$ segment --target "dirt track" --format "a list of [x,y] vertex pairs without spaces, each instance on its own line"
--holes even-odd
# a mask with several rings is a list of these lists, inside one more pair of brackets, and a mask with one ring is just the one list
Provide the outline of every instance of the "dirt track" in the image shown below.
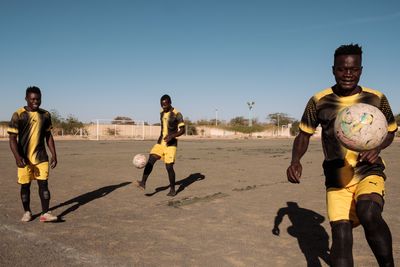
[[[50,175],[51,205],[54,214],[59,215],[61,219],[58,223],[42,224],[37,218],[29,223],[21,223],[22,209],[19,197],[19,186],[16,182],[16,167],[7,142],[0,142],[0,198],[0,266],[152,266],[308,266],[328,266],[325,261],[329,257],[330,229],[326,216],[322,167],[322,149],[319,141],[312,141],[308,152],[302,161],[304,169],[302,183],[295,186],[286,182],[285,171],[290,159],[292,140],[181,140],[179,144],[176,169],[179,194],[172,198],[166,196],[168,180],[163,163],[158,162],[149,180],[146,193],[133,186],[132,182],[141,177],[141,170],[136,170],[130,162],[135,153],[147,153],[155,141],[56,141],[59,165]],[[400,214],[397,209],[400,205],[400,166],[399,162],[400,144],[398,140],[382,153],[387,164],[386,203],[384,216],[392,231],[395,261],[400,264]],[[377,266],[360,227],[354,230],[354,255],[356,266]],[[40,212],[40,204],[35,183],[31,193],[31,205],[34,212]],[[281,236],[276,236],[271,233],[277,214]]]

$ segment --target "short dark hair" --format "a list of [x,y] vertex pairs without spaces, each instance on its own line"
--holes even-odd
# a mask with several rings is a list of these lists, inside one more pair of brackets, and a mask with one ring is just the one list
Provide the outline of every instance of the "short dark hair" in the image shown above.
[[165,101],[163,100],[167,100],[170,104],[172,103],[171,98],[169,95],[166,94],[161,97],[160,102]]
[[26,91],[26,96],[27,98],[29,94],[32,93],[39,94],[41,97],[41,92],[40,88],[39,88],[35,86],[31,86],[27,88]]
[[360,45],[350,43],[352,44],[346,45],[342,45],[335,50],[334,58],[335,60],[338,56],[345,55],[360,55],[358,56],[362,57],[362,48]]

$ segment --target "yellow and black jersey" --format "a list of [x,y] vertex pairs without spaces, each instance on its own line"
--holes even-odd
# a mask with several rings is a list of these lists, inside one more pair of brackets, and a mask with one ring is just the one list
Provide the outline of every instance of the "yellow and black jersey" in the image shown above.
[[[175,133],[178,132],[180,127],[185,126],[183,116],[177,109],[173,108],[168,112],[165,112],[161,109],[160,115],[161,127],[161,131],[160,136],[158,140],[158,144],[165,144],[164,137],[165,137],[169,134]],[[177,146],[177,140],[178,139],[174,138],[169,142],[168,142],[167,146]]]
[[380,175],[386,178],[383,172],[384,168],[384,164],[381,157],[377,164],[370,164],[357,162],[358,153],[354,151],[349,150],[342,146],[336,138],[334,132],[334,122],[339,111],[345,107],[358,103],[363,103],[373,105],[382,111],[386,118],[388,125],[388,132],[393,132],[397,131],[397,125],[388,101],[384,94],[376,90],[364,87],[361,87],[361,92],[357,94],[349,96],[340,96],[334,93],[333,88],[328,88],[314,95],[307,104],[299,126],[301,131],[311,134],[314,133],[318,125],[321,125],[322,131],[322,142],[325,159],[323,166],[326,178],[326,183],[327,187],[342,187],[346,184],[341,176],[343,172],[342,168],[346,166],[350,166],[354,177],[361,179],[369,175]]
[[7,130],[8,134],[17,134],[18,138],[18,149],[21,156],[31,164],[35,165],[42,162],[48,161],[48,157],[45,146],[45,134],[52,129],[51,117],[49,112],[42,109],[32,112],[28,111],[24,108],[20,108],[13,114]]

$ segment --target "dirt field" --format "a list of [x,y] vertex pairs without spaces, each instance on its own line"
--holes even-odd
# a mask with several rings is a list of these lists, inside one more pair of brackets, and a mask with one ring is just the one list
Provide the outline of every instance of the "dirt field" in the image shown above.
[[[1,171],[0,188],[0,266],[292,266],[329,266],[326,262],[329,254],[330,230],[325,208],[325,190],[321,164],[323,156],[320,141],[313,140],[307,153],[302,162],[304,169],[302,184],[296,185],[288,184],[285,172],[290,159],[290,152],[293,140],[180,140],[177,161],[175,167],[179,191],[178,195],[172,198],[166,196],[168,180],[163,162],[157,162],[144,193],[133,185],[133,181],[140,178],[142,171],[134,168],[131,161],[134,154],[148,152],[155,141],[56,141],[59,164],[50,174],[51,205],[53,213],[60,216],[60,222],[44,224],[39,222],[38,218],[28,223],[19,222],[23,212],[19,197],[19,186],[16,182],[16,167],[7,142],[0,142],[0,167]],[[400,193],[400,143],[398,140],[382,154],[387,164],[387,192],[384,216],[392,231],[395,261],[400,264]],[[354,231],[354,257],[356,266],[378,266],[365,240],[362,228],[358,227]],[[40,211],[40,204],[36,184],[32,184],[31,207],[37,215]],[[272,230],[275,222],[279,224],[280,236],[273,235]]]

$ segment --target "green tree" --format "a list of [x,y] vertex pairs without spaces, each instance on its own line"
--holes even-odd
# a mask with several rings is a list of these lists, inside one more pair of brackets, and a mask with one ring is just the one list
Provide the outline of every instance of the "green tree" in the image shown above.
[[300,123],[297,119],[296,121],[292,122],[292,126],[290,130],[290,134],[293,136],[297,135],[299,132],[299,127]]
[[197,130],[193,122],[187,117],[185,119],[185,123],[186,131],[187,135],[198,135]]
[[50,111],[51,119],[53,127],[54,128],[61,128],[61,125],[64,119],[61,116],[57,110],[53,109],[51,110]]
[[211,124],[210,121],[203,119],[199,120],[196,122],[196,125],[203,126],[210,125]]
[[295,121],[295,119],[289,116],[285,113],[273,113],[267,115],[267,120],[268,120],[273,124],[276,126],[286,125]]
[[400,126],[400,112],[399,114],[395,115],[395,119],[398,126]]
[[237,116],[239,117],[232,118],[230,121],[230,125],[239,125],[243,126],[248,124],[247,122],[249,121],[242,116]]
[[77,119],[77,118],[72,115],[68,115],[68,117],[64,120],[62,121],[61,126],[64,132],[64,134],[70,135],[74,135],[78,133],[80,129],[82,129],[84,128],[84,124]]

